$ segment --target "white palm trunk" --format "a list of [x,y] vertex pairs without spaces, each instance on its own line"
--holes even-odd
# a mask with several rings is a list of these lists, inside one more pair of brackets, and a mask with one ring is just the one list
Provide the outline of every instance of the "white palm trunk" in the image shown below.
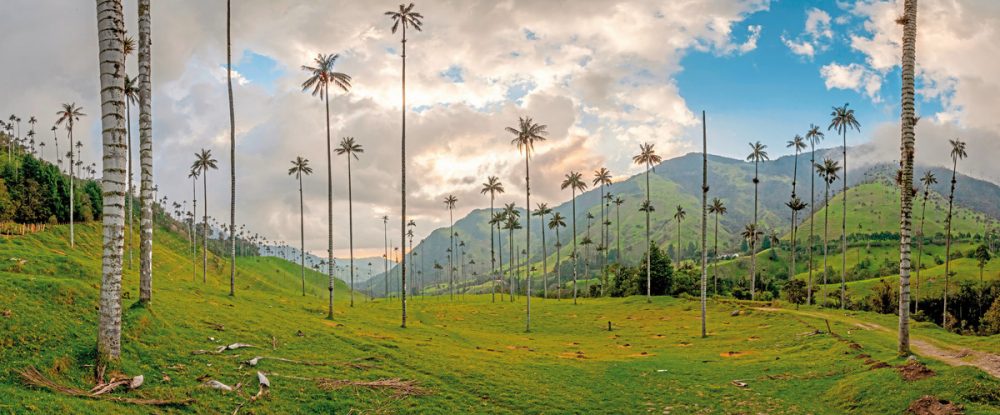
[[902,69],[902,111],[901,118],[902,164],[900,241],[900,287],[898,345],[897,352],[901,355],[910,354],[909,323],[909,309],[911,253],[911,235],[913,194],[912,190],[915,135],[914,128],[915,115],[914,102],[915,57],[917,0],[907,0],[904,4],[904,22]]
[[101,98],[103,161],[103,177],[102,184],[103,206],[102,212],[103,230],[102,278],[99,303],[98,352],[98,374],[107,362],[119,359],[121,347],[121,289],[124,231],[124,208],[126,185],[125,133],[124,60],[123,46],[124,18],[120,0],[97,0],[97,20],[99,51]]
[[152,256],[153,234],[153,213],[152,209],[153,195],[153,148],[152,144],[151,85],[151,31],[150,0],[138,0],[139,16],[139,49],[138,53],[139,75],[139,95],[140,161],[141,165],[140,198],[141,209],[140,216],[140,301],[147,304],[151,302],[152,296]]
[[707,229],[707,196],[709,189],[707,177],[707,128],[705,124],[705,113],[703,110],[703,175],[701,221],[701,249],[702,247],[701,260],[702,273],[701,280],[701,335],[703,338],[707,336],[706,327],[707,278],[707,237],[706,233]]

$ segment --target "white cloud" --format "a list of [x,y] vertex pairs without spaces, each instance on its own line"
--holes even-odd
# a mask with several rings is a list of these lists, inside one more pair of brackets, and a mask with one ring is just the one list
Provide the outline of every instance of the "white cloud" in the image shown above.
[[875,102],[881,102],[879,94],[882,83],[882,78],[880,74],[874,72],[862,65],[854,63],[843,65],[835,63],[831,63],[820,68],[820,73],[825,82],[826,89],[848,89],[865,93],[870,98]]
[[782,42],[788,47],[793,54],[801,56],[811,60],[818,53],[828,49],[834,37],[834,33],[831,24],[831,16],[826,12],[817,8],[812,8],[806,11],[806,20],[803,33],[793,38],[787,36],[783,34],[781,37]]
[[815,39],[833,39],[833,31],[831,27],[831,16],[826,12],[817,8],[813,8],[807,11],[807,17],[805,25],[805,32]]
[[814,57],[815,53],[815,49],[812,43],[808,41],[797,41],[789,39],[782,35],[781,38],[782,41],[794,54],[804,56],[810,58]]

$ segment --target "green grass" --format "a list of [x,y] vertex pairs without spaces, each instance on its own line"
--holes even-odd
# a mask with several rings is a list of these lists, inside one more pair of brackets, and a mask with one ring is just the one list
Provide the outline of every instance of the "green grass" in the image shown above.
[[[907,383],[892,369],[869,370],[857,356],[861,352],[891,364],[900,364],[892,331],[859,330],[853,322],[859,318],[893,328],[892,317],[864,313],[848,315],[813,309],[808,312],[827,318],[846,342],[827,335],[805,335],[825,325],[818,316],[753,310],[738,316],[729,315],[739,304],[710,301],[708,339],[700,339],[698,301],[674,298],[582,299],[580,303],[532,298],[532,333],[524,333],[524,301],[491,303],[488,293],[451,302],[442,297],[421,297],[411,300],[409,329],[399,328],[399,301],[371,301],[359,295],[351,309],[345,285],[338,283],[335,320],[325,320],[325,276],[307,270],[307,295],[302,297],[297,265],[274,258],[239,258],[236,297],[228,297],[228,270],[211,257],[207,284],[192,273],[190,248],[185,237],[160,227],[156,234],[153,306],[149,309],[133,307],[137,294],[137,259],[125,282],[122,373],[146,375],[146,384],[138,390],[119,395],[155,398],[195,398],[191,407],[165,409],[183,413],[230,413],[245,397],[199,387],[198,377],[206,375],[230,385],[243,381],[248,391],[255,392],[254,370],[267,372],[273,385],[270,396],[245,408],[254,413],[476,413],[763,413],[778,414],[901,413],[913,399],[928,394],[963,403],[970,414],[997,413],[999,381],[974,368],[949,366],[923,358],[938,376]],[[147,407],[70,397],[24,386],[15,372],[32,365],[60,383],[88,389],[92,384],[97,296],[100,281],[99,224],[78,225],[78,247],[68,248],[66,227],[28,236],[0,239],[0,309],[10,309],[12,315],[0,319],[0,413],[148,413]],[[357,380],[396,378],[415,381],[428,394],[400,399],[387,392],[359,389],[321,390],[313,378]],[[927,324],[916,324],[914,335],[985,350],[1000,349],[1000,337],[964,339]],[[255,355],[319,362],[362,362],[372,367],[310,366],[264,359],[255,369],[239,364]],[[192,351],[243,341],[259,347],[215,355],[191,355]],[[733,379],[750,383],[747,389],[732,385]],[[208,323],[223,324],[225,331],[216,331]],[[9,257],[27,260],[20,268]],[[861,344],[862,350],[850,349],[849,342]]]

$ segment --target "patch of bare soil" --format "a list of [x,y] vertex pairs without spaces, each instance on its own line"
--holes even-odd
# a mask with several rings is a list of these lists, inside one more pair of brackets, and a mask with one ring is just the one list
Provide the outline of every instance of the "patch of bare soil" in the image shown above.
[[934,358],[953,366],[975,366],[985,371],[995,377],[1000,378],[1000,355],[975,350],[965,349],[957,351],[942,348],[925,341],[913,339],[911,345],[915,351],[921,355]]
[[920,415],[957,415],[964,414],[962,406],[959,404],[952,403],[946,400],[942,400],[930,395],[925,395],[911,403],[907,410],[907,414]]
[[910,360],[905,364],[897,367],[897,369],[900,373],[903,379],[907,381],[913,381],[923,379],[934,376],[936,373],[922,363],[915,360]]
[[752,353],[749,351],[729,351],[727,352],[720,353],[720,356],[725,357],[731,357],[733,358],[748,355]]

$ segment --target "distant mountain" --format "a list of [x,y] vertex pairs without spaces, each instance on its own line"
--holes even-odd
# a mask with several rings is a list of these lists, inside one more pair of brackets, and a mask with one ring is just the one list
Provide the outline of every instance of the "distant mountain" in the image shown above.
[[[356,270],[354,278],[356,284],[367,281],[370,278],[380,275],[384,272],[384,266],[383,259],[380,255],[379,257],[373,257],[355,258],[354,261]],[[261,255],[266,256],[270,256],[282,258],[295,263],[299,263],[300,254],[300,250],[294,247],[288,246],[270,246],[261,250]],[[349,258],[335,258],[334,277],[347,282],[351,281],[348,266],[349,262]],[[306,267],[323,273],[327,273],[325,265],[327,258],[322,258],[307,252],[305,258]]]
[[[663,248],[674,258],[678,240],[677,225],[672,218],[678,205],[688,213],[680,227],[681,259],[694,258],[699,251],[696,244],[700,237],[701,182],[702,157],[700,153],[691,153],[661,162],[650,174],[651,201],[656,209],[651,218],[651,240]],[[729,214],[719,217],[720,250],[736,250],[739,246],[739,233],[753,218],[754,184],[754,163],[720,156],[708,155],[709,202],[716,197],[724,200]],[[758,222],[763,229],[772,229],[784,236],[790,229],[790,213],[785,204],[790,198],[793,174],[797,175],[796,192],[803,201],[811,204],[810,189],[814,169],[810,168],[810,152],[798,156],[785,156],[759,164]],[[620,207],[610,204],[610,257],[621,255],[624,261],[636,263],[645,250],[645,216],[638,209],[645,197],[646,175],[639,173],[603,189],[626,201]],[[454,230],[459,235],[454,244],[464,243],[465,276],[482,275],[490,271],[490,229],[487,224],[490,214],[488,208],[475,210],[455,221]],[[435,282],[448,280],[449,248],[448,228],[441,228],[434,231],[422,241],[416,241],[412,281],[427,286]],[[578,248],[582,260],[599,265],[600,257],[596,249],[600,243],[601,189],[592,189],[576,197]],[[1000,217],[1000,187],[992,183],[958,174],[958,188],[955,199],[956,205],[980,212],[995,220]],[[895,167],[887,163],[848,171],[848,186],[878,182],[894,187]],[[532,216],[532,250],[529,261],[539,270],[543,259],[541,241],[543,228],[538,217]],[[561,257],[564,261],[572,251],[572,222],[567,219],[567,227],[560,230]],[[933,167],[938,183],[932,190],[946,196],[950,185],[951,170]],[[548,270],[554,269],[556,237],[553,231],[544,226]],[[398,289],[398,270],[393,268],[389,279],[379,276],[374,282],[376,292],[381,292],[387,279],[392,288]],[[829,156],[839,161],[842,155],[840,148],[816,150],[816,161]],[[501,256],[505,267],[510,254],[509,233],[503,231]],[[823,200],[823,182],[815,175],[815,202],[818,210]],[[568,201],[551,208],[567,218],[572,218],[572,204]],[[594,243],[588,249],[578,243],[588,234],[588,213],[594,216],[589,232]],[[524,229],[514,232],[514,246],[519,254],[524,244]],[[831,187],[831,198],[842,190],[839,181]],[[459,268],[463,250],[456,250],[455,267]],[[928,167],[918,167],[914,178],[919,178]],[[709,217],[709,232],[714,234],[714,217]],[[522,227],[526,216],[524,209],[519,208]],[[888,227],[898,226],[898,220],[889,222]],[[616,238],[620,225],[621,239]]]

